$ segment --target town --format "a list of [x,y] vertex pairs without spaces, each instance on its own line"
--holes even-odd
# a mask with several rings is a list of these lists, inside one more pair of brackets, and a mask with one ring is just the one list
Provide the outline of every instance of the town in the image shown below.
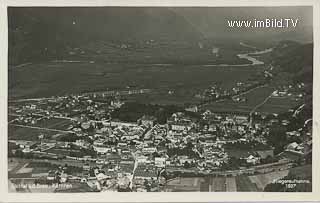
[[[8,118],[2,129],[6,132],[8,189],[9,193],[78,193],[95,192],[95,196],[103,192],[227,192],[249,192],[292,192],[315,192],[312,169],[314,120],[313,107],[314,78],[313,71],[314,40],[312,6],[250,7],[182,7],[172,3],[172,7],[107,6],[77,7],[7,7],[8,50],[5,92],[3,99],[7,99],[4,114]],[[297,29],[230,26],[230,22],[258,21],[264,18],[277,18],[285,14],[294,19],[299,18]]]
[[[42,185],[57,185],[51,190],[60,191],[74,190],[95,191],[134,191],[138,192],[151,191],[177,191],[182,188],[190,188],[197,191],[215,191],[207,181],[202,181],[197,187],[174,182],[179,178],[186,177],[220,177],[240,177],[261,174],[277,173],[310,161],[310,155],[312,151],[311,122],[307,121],[301,126],[297,124],[296,118],[302,108],[289,111],[290,116],[272,115],[265,115],[258,112],[251,114],[244,114],[228,112],[214,112],[204,108],[195,106],[183,109],[174,106],[167,110],[165,105],[158,111],[149,110],[155,107],[144,106],[145,110],[138,104],[127,102],[123,99],[128,92],[121,94],[113,92],[108,94],[104,93],[60,96],[32,100],[27,99],[9,103],[9,136],[9,178],[14,185],[20,185],[22,180],[26,183],[40,185],[39,187],[19,188],[23,190],[35,190]],[[224,191],[237,191],[236,178],[221,184]],[[272,96],[276,97],[288,95],[292,86],[273,91]],[[218,99],[221,91],[217,86],[213,86],[210,91],[204,91]],[[277,138],[277,133],[284,133],[278,128],[291,129],[285,131],[285,140],[279,145]],[[121,119],[121,109],[125,109],[125,115],[130,115],[131,120]],[[150,91],[128,91],[132,94],[148,94]],[[241,94],[242,83],[238,83],[234,91]],[[296,90],[304,85],[300,83],[293,93],[299,98],[300,91]],[[138,114],[134,109],[141,109]],[[263,186],[256,189],[262,191]],[[269,184],[271,179],[262,186]],[[72,185],[66,188],[66,184]]]

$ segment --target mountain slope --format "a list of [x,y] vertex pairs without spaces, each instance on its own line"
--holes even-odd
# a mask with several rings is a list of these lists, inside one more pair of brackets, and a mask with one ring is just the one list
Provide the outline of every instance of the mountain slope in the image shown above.
[[190,23],[183,18],[167,8],[112,8],[97,7],[95,8],[8,8],[9,40],[9,64],[16,64],[39,60],[44,60],[51,57],[57,57],[65,54],[67,47],[78,47],[87,43],[101,40],[104,41],[138,41],[154,39],[161,39],[169,41],[194,41],[201,38],[201,33],[197,32]]
[[309,43],[310,44],[300,44],[295,42],[289,41],[284,41],[281,43],[275,48],[273,53],[274,63],[275,64],[281,67],[282,70],[288,72],[292,73],[296,73],[302,71],[311,67],[312,67],[313,61],[313,44]]

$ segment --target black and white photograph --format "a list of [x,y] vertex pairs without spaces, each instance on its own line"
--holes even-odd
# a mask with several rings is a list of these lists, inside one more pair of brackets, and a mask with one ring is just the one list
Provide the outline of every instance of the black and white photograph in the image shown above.
[[314,61],[313,6],[228,6],[222,7],[206,6],[160,6],[7,6],[8,49],[7,56],[7,135],[7,162],[8,193],[90,193],[123,192],[131,193],[166,192],[225,192],[243,192],[312,193],[314,177],[312,160],[313,144],[313,113]]

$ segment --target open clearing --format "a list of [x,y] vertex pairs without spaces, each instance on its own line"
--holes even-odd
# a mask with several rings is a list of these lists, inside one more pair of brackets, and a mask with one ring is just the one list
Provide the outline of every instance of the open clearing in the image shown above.
[[237,187],[237,191],[244,192],[254,192],[259,191],[259,190],[256,184],[252,182],[251,181],[248,176],[237,176],[236,179]]
[[287,97],[283,97],[279,98],[271,97],[266,103],[257,109],[258,112],[276,113],[280,113],[288,111],[289,109],[297,106],[303,102],[301,100],[297,100],[293,98]]
[[248,113],[256,106],[262,102],[273,92],[273,88],[267,87],[263,87],[252,90],[244,96],[247,98],[247,101],[242,103],[231,101],[233,100],[226,100],[222,102],[213,102],[204,106],[204,108],[210,109],[214,112],[235,112]]
[[289,170],[285,170],[281,171],[278,171],[265,174],[262,174],[253,176],[249,176],[250,181],[256,184],[259,189],[259,190],[263,191],[266,185],[273,182],[274,181],[282,178],[289,174]]
[[33,64],[23,68],[13,69],[9,70],[9,99],[26,98],[49,97],[53,95],[62,95],[70,93],[76,93],[96,91],[102,91],[116,89],[124,89],[128,87],[133,87],[137,89],[142,88],[148,88],[152,89],[159,88],[169,88],[184,87],[184,89],[193,89],[199,86],[203,87],[207,87],[211,85],[215,82],[221,82],[226,86],[234,85],[236,82],[245,81],[254,74],[262,70],[261,68],[251,67],[204,67],[200,65],[184,65],[162,66],[135,64],[112,64],[102,63],[98,64],[82,63],[57,63],[49,62],[40,64]]
[[[23,127],[18,126],[8,125],[8,139],[17,140],[26,140],[33,141],[38,140],[38,136],[41,134],[43,134],[49,137],[50,137],[59,133],[51,131],[50,131],[42,129],[37,129],[33,128]],[[60,132],[59,134],[61,134]]]
[[[241,103],[230,100],[226,100],[221,102],[213,102],[204,106],[204,108],[207,108],[215,112],[232,112],[249,113],[256,107],[255,111],[262,113],[280,113],[288,111],[291,108],[295,107],[303,102],[295,99],[291,97],[287,97],[279,98],[269,97],[274,90],[272,87],[264,86],[253,90],[243,96],[247,97],[247,101]],[[266,102],[263,104],[264,100]]]
[[55,129],[60,130],[65,130],[73,123],[70,120],[62,118],[51,118],[49,119],[43,119],[37,122],[34,126],[45,128]]

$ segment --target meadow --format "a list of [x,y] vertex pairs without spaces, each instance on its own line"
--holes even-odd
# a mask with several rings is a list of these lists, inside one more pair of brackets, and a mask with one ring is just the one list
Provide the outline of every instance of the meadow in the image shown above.
[[253,66],[243,67],[205,67],[201,65],[177,65],[163,66],[148,64],[127,64],[93,63],[83,62],[75,63],[47,62],[49,63],[32,64],[18,68],[9,69],[9,99],[46,97],[74,93],[96,92],[110,90],[118,90],[130,88],[135,89],[143,88],[158,89],[184,89],[195,90],[201,88],[206,88],[216,82],[222,82],[223,85],[228,86],[234,85],[236,82],[245,81],[262,69]]
[[[59,133],[47,130],[43,130],[25,127],[10,125],[9,123],[8,128],[8,139],[17,140],[25,140],[34,141],[39,140],[39,135],[42,134],[46,135],[47,140],[48,139],[57,134]],[[61,134],[60,132],[59,134]]]
[[247,114],[256,106],[261,103],[273,92],[273,88],[269,87],[261,87],[249,92],[248,93],[244,95],[248,101],[244,102],[237,102],[230,100],[232,99],[219,102],[211,103],[207,104],[202,108],[209,109],[214,112],[237,112]]
[[73,123],[70,120],[61,118],[52,118],[48,119],[43,119],[39,121],[34,125],[31,126],[34,126],[43,128],[47,128],[61,130],[67,130],[67,128]]
[[292,97],[287,97],[277,98],[273,97],[269,98],[263,105],[261,105],[264,101],[275,89],[271,87],[265,86],[267,87],[262,87],[254,90],[244,95],[248,101],[244,102],[235,102],[231,100],[227,100],[219,102],[211,103],[204,105],[203,109],[204,108],[212,110],[214,112],[237,112],[247,114],[251,112],[254,108],[258,106],[255,110],[256,112],[265,113],[275,113],[279,114],[280,113],[287,112],[288,110],[297,106],[303,102],[300,98],[300,100],[293,99]]

